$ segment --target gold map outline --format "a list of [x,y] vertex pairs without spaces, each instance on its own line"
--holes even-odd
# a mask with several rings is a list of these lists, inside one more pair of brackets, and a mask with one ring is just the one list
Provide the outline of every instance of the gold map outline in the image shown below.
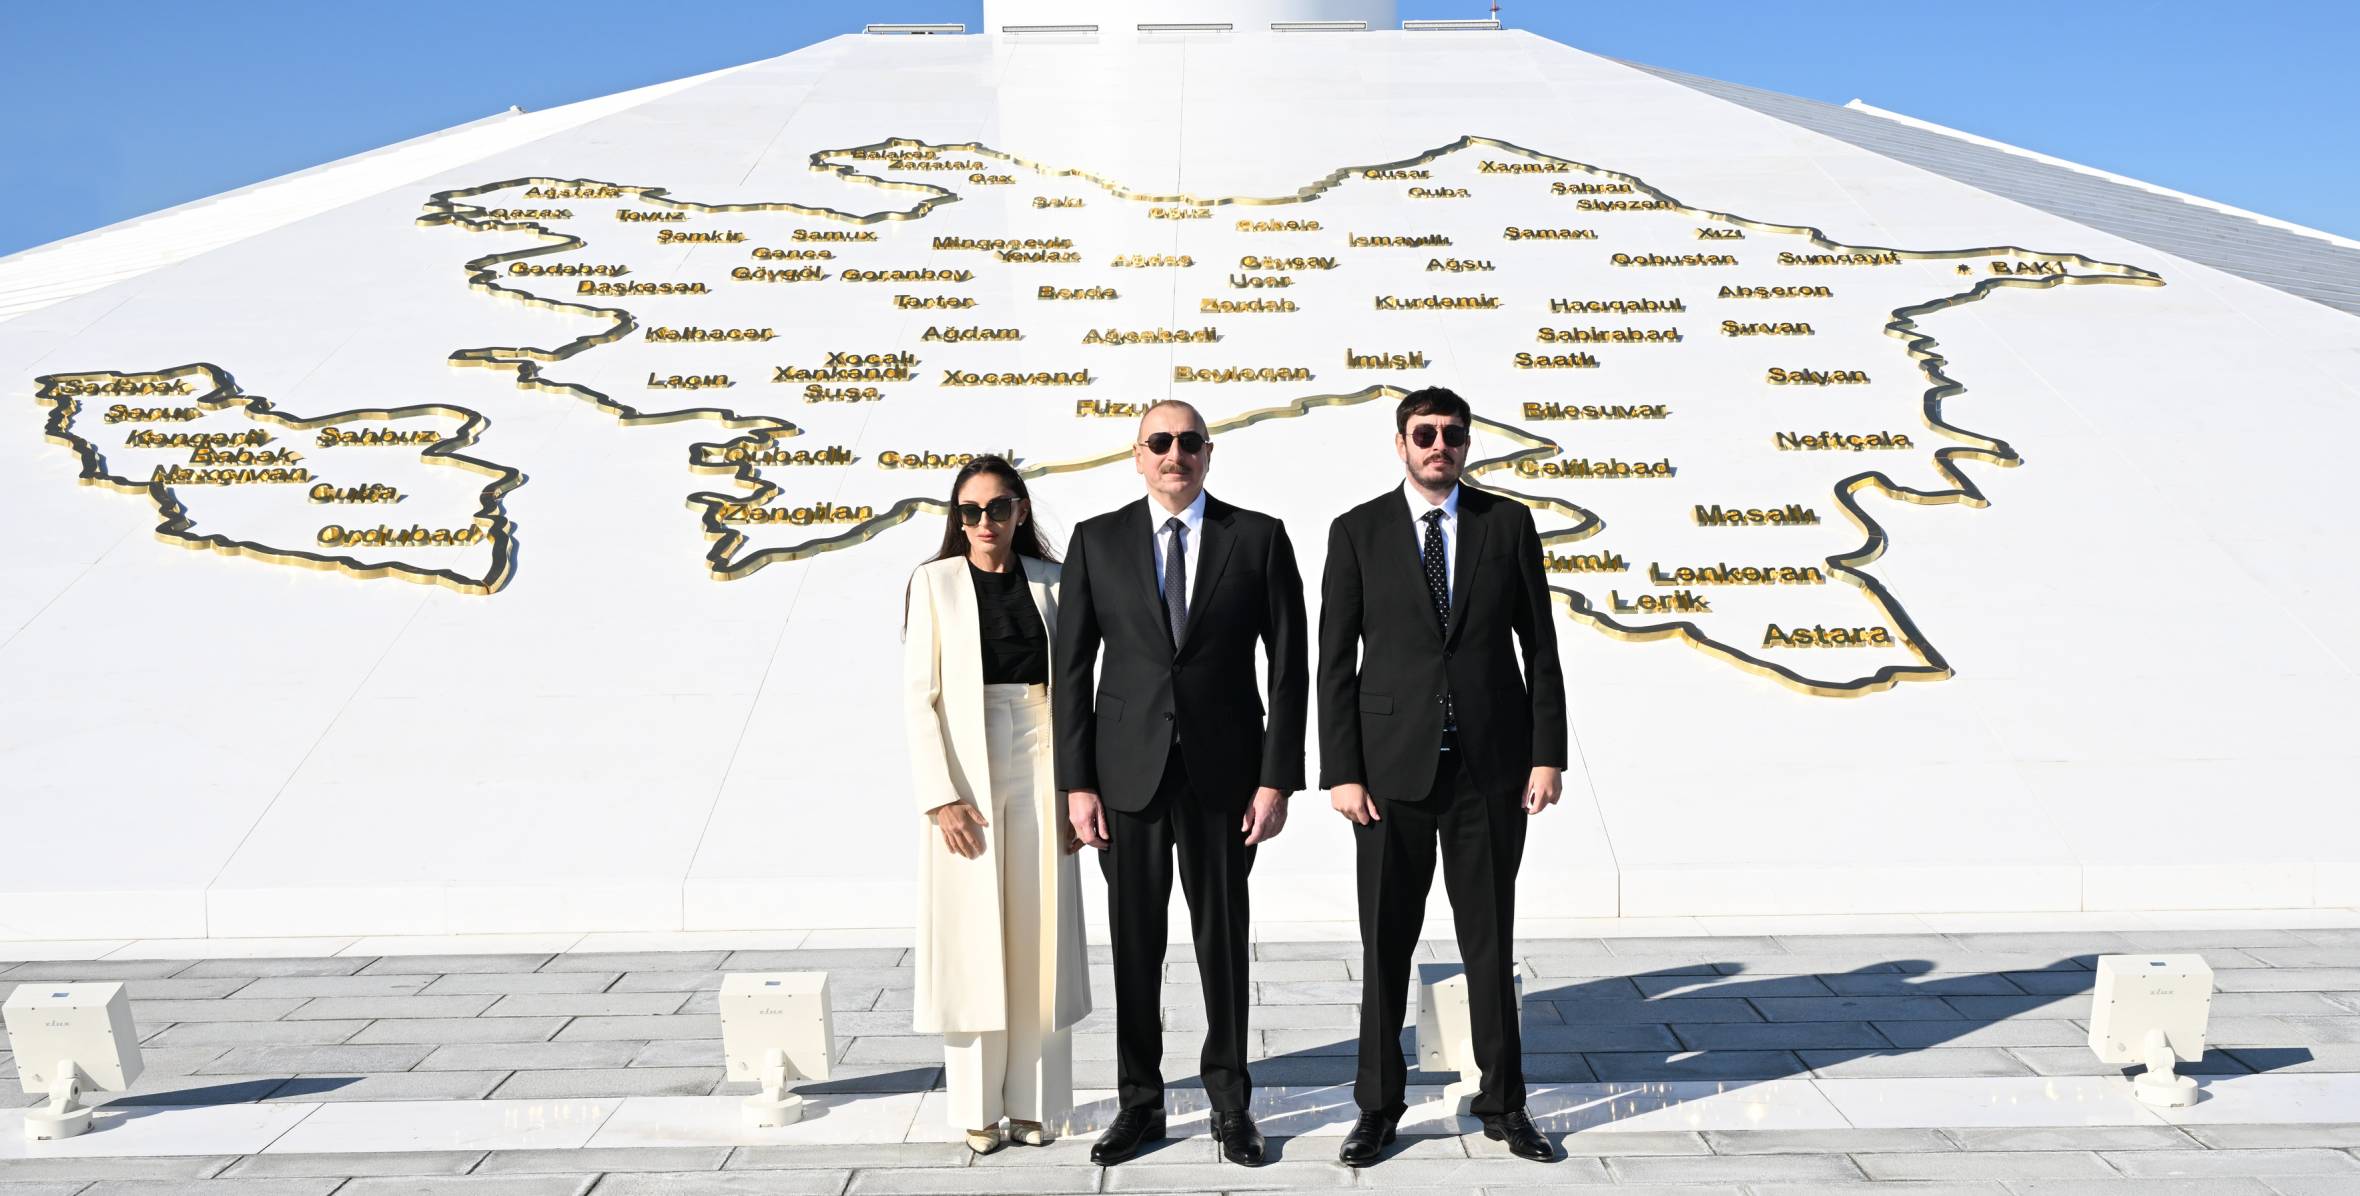
[[[505,587],[514,575],[514,524],[505,514],[504,496],[526,480],[522,471],[460,453],[475,444],[491,421],[481,413],[452,404],[432,403],[390,408],[359,408],[316,417],[294,417],[278,410],[267,398],[242,391],[229,371],[206,361],[146,372],[72,371],[37,376],[35,400],[51,405],[43,437],[75,450],[81,465],[78,482],[149,496],[164,519],[154,530],[159,539],[185,547],[373,579],[391,577],[474,595],[490,595]],[[417,452],[427,464],[455,466],[490,477],[471,522],[484,529],[492,552],[492,563],[482,577],[472,577],[452,569],[429,569],[399,561],[371,564],[350,556],[276,547],[223,534],[191,535],[195,523],[173,485],[160,481],[143,481],[113,472],[100,448],[72,430],[84,397],[149,398],[216,411],[239,409],[252,420],[300,431],[356,421],[388,422],[421,417],[453,418],[461,422],[458,430]],[[62,383],[73,381],[170,381],[197,375],[205,377],[208,389],[194,395],[120,396],[75,396],[60,393]]]
[[[1930,384],[1921,399],[1921,416],[1932,431],[1963,444],[1936,449],[1932,464],[1950,489],[1926,490],[1901,485],[1878,469],[1859,472],[1835,481],[1832,497],[1865,538],[1858,548],[1825,557],[1829,570],[1867,593],[1918,664],[1890,664],[1848,682],[1823,681],[1711,636],[1689,619],[1630,626],[1601,611],[1580,590],[1550,585],[1568,613],[1616,639],[1637,642],[1674,637],[1740,668],[1813,696],[1863,696],[1908,681],[1947,680],[1955,671],[1883,582],[1864,569],[1882,556],[1890,537],[1857,499],[1864,489],[1917,505],[1987,506],[1989,501],[1958,463],[1972,459],[2011,469],[2023,460],[2006,441],[1969,431],[1942,418],[1943,401],[1968,389],[1943,371],[1948,362],[1917,318],[1985,298],[2003,287],[2047,288],[2072,284],[2165,285],[2157,272],[2074,253],[2038,252],[2008,245],[1942,250],[1914,250],[1840,243],[1815,226],[1778,224],[1687,204],[1634,176],[1494,138],[1467,135],[1405,159],[1341,167],[1286,195],[1239,197],[1141,193],[1082,168],[1057,169],[974,142],[935,143],[900,137],[810,154],[810,169],[883,190],[914,191],[926,196],[915,207],[861,214],[793,201],[707,204],[672,198],[668,189],[534,176],[434,193],[419,224],[453,224],[468,230],[529,232],[552,244],[468,262],[470,286],[546,309],[613,316],[616,324],[555,349],[467,349],[452,354],[453,364],[511,367],[521,387],[574,392],[618,413],[626,423],[708,418],[755,431],[727,442],[691,446],[692,469],[727,472],[760,503],[779,493],[747,463],[730,467],[705,460],[706,451],[800,433],[760,427],[764,420],[715,407],[649,415],[584,386],[542,381],[539,366],[621,338],[638,325],[628,310],[559,301],[492,282],[500,263],[587,247],[587,241],[534,222],[499,219],[459,200],[522,186],[605,189],[661,208],[699,213],[776,212],[856,224],[919,219],[964,197],[944,186],[865,173],[853,164],[863,152],[908,149],[973,155],[1009,163],[1047,178],[1079,178],[1124,201],[1198,207],[1307,204],[1364,172],[1409,169],[1479,146],[1619,182],[1677,212],[1747,230],[1801,237],[1817,247],[1840,253],[1892,254],[1899,261],[2038,260],[2065,263],[2093,273],[1983,278],[1965,291],[1893,309],[1883,331],[1899,339]],[[694,494],[711,547],[706,558],[717,580],[741,579],[774,560],[797,560],[864,542],[922,510],[943,508],[941,500],[909,497],[841,533],[759,551],[733,564],[730,557],[747,538],[714,518],[723,496]],[[1544,545],[1589,538],[1605,526],[1599,516],[1565,500],[1485,486],[1533,507],[1567,507],[1583,516],[1576,526],[1542,535]],[[1236,426],[1374,398],[1392,388],[1381,385],[1348,395],[1309,396],[1241,417]],[[1034,468],[1036,476],[1111,463],[1129,451]],[[1503,467],[1537,450],[1468,464],[1469,476]],[[1518,436],[1556,449],[1555,441],[1518,429]],[[1504,431],[1512,425],[1486,419],[1478,421]]]

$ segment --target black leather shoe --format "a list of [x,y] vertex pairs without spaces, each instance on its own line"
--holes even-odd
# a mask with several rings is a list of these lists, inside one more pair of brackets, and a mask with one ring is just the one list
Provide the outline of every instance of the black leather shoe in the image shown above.
[[1223,1157],[1229,1162],[1244,1166],[1261,1166],[1267,1161],[1265,1139],[1249,1114],[1243,1111],[1215,1111],[1212,1115],[1212,1135],[1220,1145]]
[[1127,1108],[1120,1111],[1092,1148],[1091,1161],[1102,1166],[1111,1166],[1132,1158],[1145,1143],[1165,1138],[1166,1120],[1162,1109]]
[[1389,1115],[1381,1112],[1363,1112],[1345,1138],[1339,1152],[1339,1160],[1346,1166],[1357,1168],[1367,1166],[1379,1160],[1384,1148],[1396,1141],[1398,1114]]
[[1505,1114],[1485,1116],[1482,1120],[1484,1133],[1487,1139],[1504,1141],[1516,1157],[1534,1161],[1552,1161],[1555,1156],[1551,1145],[1534,1126],[1525,1110],[1520,1109]]

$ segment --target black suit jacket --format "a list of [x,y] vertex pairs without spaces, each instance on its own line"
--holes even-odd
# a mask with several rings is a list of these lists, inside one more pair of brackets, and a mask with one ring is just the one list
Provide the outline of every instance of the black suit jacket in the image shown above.
[[1348,511],[1332,523],[1323,586],[1319,673],[1322,788],[1361,782],[1381,801],[1417,801],[1432,787],[1440,748],[1445,694],[1455,703],[1460,763],[1483,791],[1519,795],[1532,767],[1567,764],[1567,725],[1565,693],[1539,539],[1529,510],[1515,502],[1464,486],[1460,487],[1450,621],[1446,632],[1439,623],[1422,566],[1418,531],[1399,487]]
[[[1057,788],[1096,790],[1111,809],[1137,813],[1153,800],[1164,773],[1176,725],[1193,796],[1221,808],[1243,809],[1259,785],[1294,792],[1304,783],[1304,740],[1308,706],[1307,632],[1301,579],[1284,525],[1270,516],[1232,506],[1208,495],[1183,642],[1173,645],[1159,589],[1148,498],[1085,521],[1076,528],[1064,563],[1055,649],[1054,709]],[[1254,667],[1257,640],[1268,660],[1269,708],[1266,726]]]

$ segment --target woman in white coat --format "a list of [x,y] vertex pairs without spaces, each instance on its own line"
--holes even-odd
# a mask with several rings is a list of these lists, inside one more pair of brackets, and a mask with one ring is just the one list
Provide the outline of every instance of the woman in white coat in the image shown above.
[[1004,458],[982,455],[959,470],[940,553],[910,578],[904,633],[905,709],[920,831],[920,907],[916,941],[915,1030],[943,1034],[950,1119],[978,1154],[998,1148],[1003,1117],[1015,1141],[1042,1146],[1072,1105],[1070,1028],[1090,1010],[1076,850],[1060,795],[1054,789],[1048,690],[1059,571],[1037,532],[1023,479]]

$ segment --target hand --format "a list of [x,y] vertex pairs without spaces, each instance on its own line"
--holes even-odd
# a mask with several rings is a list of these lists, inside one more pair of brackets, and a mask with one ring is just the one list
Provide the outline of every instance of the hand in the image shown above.
[[931,814],[949,850],[965,859],[975,859],[983,853],[984,845],[981,829],[989,823],[977,808],[962,801],[954,801],[937,808]]
[[1241,830],[1245,835],[1245,845],[1251,847],[1277,836],[1285,825],[1287,810],[1287,794],[1275,788],[1264,787],[1257,789],[1252,802],[1241,823]]
[[1548,766],[1536,766],[1531,771],[1523,798],[1523,808],[1528,815],[1536,815],[1561,799],[1562,769]]
[[1098,794],[1093,790],[1070,790],[1067,794],[1069,824],[1075,837],[1082,843],[1103,850],[1109,848],[1110,840],[1104,809]]
[[1365,826],[1382,819],[1377,806],[1365,785],[1357,783],[1347,783],[1333,787],[1330,791],[1331,805],[1335,810],[1357,825]]

